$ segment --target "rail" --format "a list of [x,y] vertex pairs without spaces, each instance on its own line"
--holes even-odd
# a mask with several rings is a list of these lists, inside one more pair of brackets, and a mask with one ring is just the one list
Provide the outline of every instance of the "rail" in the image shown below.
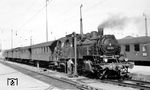
[[121,86],[129,87],[136,88],[142,90],[150,90],[150,82],[142,81],[138,80],[134,80],[130,79],[132,80],[98,80],[101,82],[113,84]]

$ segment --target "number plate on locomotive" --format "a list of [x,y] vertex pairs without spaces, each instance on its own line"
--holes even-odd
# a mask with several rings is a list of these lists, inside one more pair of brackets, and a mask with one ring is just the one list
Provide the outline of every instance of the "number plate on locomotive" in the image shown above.
[[113,50],[115,48],[113,47],[107,47],[107,49]]

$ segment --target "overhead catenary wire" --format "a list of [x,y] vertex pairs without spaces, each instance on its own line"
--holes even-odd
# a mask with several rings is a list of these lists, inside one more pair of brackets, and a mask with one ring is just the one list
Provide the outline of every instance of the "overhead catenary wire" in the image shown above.
[[[91,9],[92,10],[99,5],[104,3],[108,0],[100,0],[99,2],[95,3],[90,7],[84,10],[84,13],[88,13]],[[69,17],[68,20],[74,19],[75,16],[76,18],[76,15],[73,15]],[[71,12],[73,10],[71,9],[67,11],[66,10],[65,14]],[[78,6],[78,5],[73,8],[73,9]],[[64,15],[64,14],[65,13],[61,14]],[[84,7],[84,2],[83,5]],[[65,21],[66,21],[66,20],[65,19]]]
[[50,2],[46,4],[48,5],[45,5],[40,9],[32,16],[19,27],[19,29],[20,29],[26,25],[35,18],[38,14],[42,12],[46,7],[47,6],[53,1],[51,0],[50,1]]
[[100,1],[96,3],[90,7],[85,10],[85,12],[87,12],[95,8],[101,4],[105,3],[107,0],[100,0]]
[[[46,4],[41,8],[32,16],[19,27],[19,29],[21,29],[32,21],[33,21],[34,18],[39,14],[46,8]],[[74,5],[76,6],[71,9],[69,9],[64,12],[62,12],[64,13],[60,15],[63,15],[68,14],[68,13],[73,11],[71,10],[76,8],[75,7],[79,6],[77,4],[80,4],[78,3],[76,4]],[[48,0],[49,2],[48,1],[47,6],[52,2],[52,0]],[[94,7],[94,5],[97,5],[101,2],[98,2],[99,3],[95,3],[95,4],[91,6]],[[71,17],[77,17],[73,15],[73,16],[70,17],[69,20],[70,23],[70,19],[74,19],[72,18]],[[65,19],[64,21],[68,22],[68,20]],[[104,1],[103,0],[101,1],[103,4]],[[87,12],[89,11],[84,11]],[[92,9],[91,7],[90,9]]]
[[[45,3],[44,7],[43,7],[40,9],[32,16],[19,27],[19,29],[21,29],[30,22],[40,13],[46,8],[46,4]],[[91,6],[89,10],[85,10],[85,13],[92,9],[93,7],[97,7],[97,5],[101,4],[99,3],[104,3],[106,1],[103,0],[99,2],[94,4],[94,5]],[[66,12],[62,12],[64,13],[60,15],[62,15],[66,14],[72,11],[72,9],[73,9],[78,6],[76,4],[74,8],[73,6],[73,8],[68,10]],[[68,20],[72,19],[74,19],[72,18],[77,16],[74,15],[68,18],[70,19]],[[48,1],[47,6],[53,1],[51,0],[50,1],[48,0],[49,2]],[[65,19],[65,21],[66,21],[66,20]]]

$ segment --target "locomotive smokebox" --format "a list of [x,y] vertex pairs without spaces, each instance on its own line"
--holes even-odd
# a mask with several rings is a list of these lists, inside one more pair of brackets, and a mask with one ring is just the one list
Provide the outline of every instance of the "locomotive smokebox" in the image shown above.
[[102,37],[103,33],[104,28],[100,27],[98,27],[98,35],[101,35]]

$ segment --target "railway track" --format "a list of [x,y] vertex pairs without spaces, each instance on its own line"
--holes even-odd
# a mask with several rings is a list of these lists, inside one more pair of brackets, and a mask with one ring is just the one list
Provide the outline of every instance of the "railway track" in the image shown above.
[[[65,83],[70,85],[76,88],[77,89],[70,89],[73,90],[89,90],[87,88],[83,87],[77,83],[75,82],[62,79],[60,79],[46,75],[38,72],[34,71],[21,67],[13,65],[8,63],[3,63],[5,62],[0,61],[1,63],[10,67],[21,72],[30,76],[34,78],[41,80],[41,78],[45,77],[49,79],[52,78],[50,79],[56,80],[56,83],[58,81],[63,83],[64,84]],[[36,73],[37,74],[39,74],[37,76],[39,77],[34,77]],[[44,81],[47,83],[48,83],[48,81]]]
[[148,82],[137,80],[100,80],[100,82],[108,83],[117,85],[122,86],[136,88],[142,90],[150,90],[150,82]]
[[[93,79],[96,81],[94,82],[107,83],[112,84],[120,86],[129,87],[136,88],[142,90],[150,90],[150,82],[148,82],[137,80],[99,80]],[[46,77],[55,79],[62,82],[67,83],[74,86],[80,90],[99,90],[97,89],[88,89],[91,88],[87,86],[79,83],[78,82],[70,81],[66,79],[62,79],[58,78],[60,79],[54,77],[48,76],[45,74],[40,73],[38,72],[23,68],[24,67],[18,67],[20,66],[17,67],[8,63],[1,62],[4,64],[8,65],[13,68],[18,70],[21,69],[28,70],[28,71],[42,75],[44,75]],[[84,82],[84,79],[79,80],[81,79],[77,80],[80,82]],[[91,80],[88,78],[86,78],[86,80]]]

